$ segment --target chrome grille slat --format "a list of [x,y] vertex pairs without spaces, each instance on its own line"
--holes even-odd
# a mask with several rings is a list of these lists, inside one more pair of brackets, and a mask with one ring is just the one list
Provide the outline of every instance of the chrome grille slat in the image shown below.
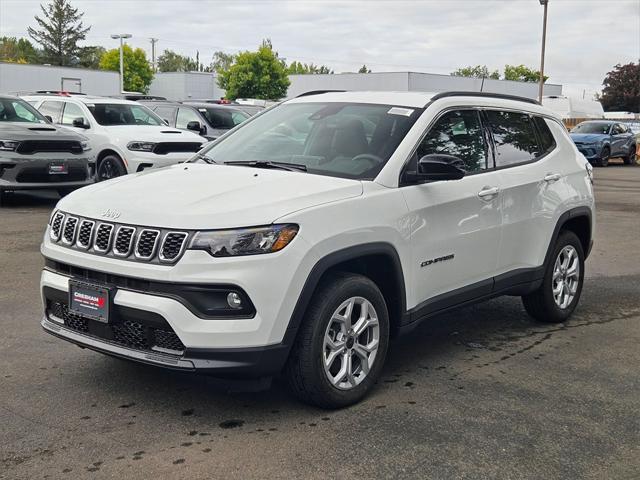
[[154,256],[160,235],[160,231],[151,229],[142,229],[139,233],[134,251],[135,257],[142,260],[149,260]]
[[86,250],[91,246],[92,242],[94,226],[95,226],[95,221],[85,219],[80,222],[80,226],[78,232],[78,236],[76,241],[76,245],[80,248]]
[[186,241],[188,234],[184,232],[171,231],[165,234],[159,254],[159,259],[163,262],[172,262],[181,255],[186,244]]
[[66,215],[60,212],[57,212],[55,215],[51,224],[50,234],[50,238],[55,241],[59,240],[61,235],[62,227]]
[[49,234],[51,241],[65,247],[80,250],[90,254],[125,260],[169,265],[176,263],[186,250],[192,232],[142,226],[138,226],[99,221],[99,220],[71,215],[67,213],[58,211],[52,216]]
[[134,227],[120,226],[116,232],[115,239],[113,247],[113,252],[116,256],[123,257],[129,256],[132,250],[132,248],[135,238],[135,234],[136,230]]
[[64,226],[62,232],[62,242],[68,245],[72,245],[75,240],[78,222],[78,218],[76,217],[68,216],[64,222]]

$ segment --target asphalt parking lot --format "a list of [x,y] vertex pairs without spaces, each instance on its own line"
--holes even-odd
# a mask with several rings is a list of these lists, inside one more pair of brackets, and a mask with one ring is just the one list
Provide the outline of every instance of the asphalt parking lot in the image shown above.
[[269,392],[226,394],[211,379],[160,370],[103,356],[58,340],[41,332],[38,284],[42,260],[38,249],[45,223],[57,198],[54,194],[17,194],[0,213],[0,426],[0,479],[79,478],[392,478],[638,478],[640,474],[640,183],[640,167],[615,165],[595,171],[598,226],[594,250],[587,264],[587,277],[579,308],[567,324],[554,326],[535,324],[524,311],[518,298],[501,298],[439,317],[392,345],[388,364],[376,391],[361,404],[341,411],[323,411],[296,403],[277,382]]

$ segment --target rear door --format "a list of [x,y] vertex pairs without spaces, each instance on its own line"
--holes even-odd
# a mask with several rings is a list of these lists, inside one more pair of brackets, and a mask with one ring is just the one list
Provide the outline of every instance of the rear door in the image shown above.
[[420,313],[430,313],[455,303],[459,303],[491,292],[497,262],[501,223],[501,200],[499,173],[493,170],[488,140],[479,111],[474,109],[457,109],[443,113],[426,134],[409,163],[407,170],[415,170],[418,159],[428,154],[439,153],[456,156],[464,162],[466,174],[462,179],[453,181],[437,181],[415,185],[408,185],[401,188],[410,212],[411,247],[413,261],[412,286],[416,300],[427,310]]
[[628,135],[626,135],[626,130],[621,124],[617,123],[612,126],[611,133],[611,156],[615,157],[616,156],[623,155],[627,153],[626,149],[627,145]]
[[561,204],[567,195],[566,182],[566,172],[557,146],[546,119],[523,112],[498,110],[486,110],[485,115],[490,126],[496,151],[496,168],[499,173],[502,190],[501,206],[503,214],[503,222],[498,261],[498,274],[504,276],[496,278],[496,290],[504,287],[503,280],[508,284],[529,279],[526,275],[537,275],[536,268],[541,266],[553,231],[557,222]]

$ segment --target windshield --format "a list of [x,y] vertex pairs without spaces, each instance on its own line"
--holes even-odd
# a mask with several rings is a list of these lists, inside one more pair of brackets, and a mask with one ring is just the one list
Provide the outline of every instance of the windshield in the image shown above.
[[309,173],[356,179],[373,179],[381,170],[421,113],[422,109],[383,105],[342,103],[294,103],[280,105],[256,117],[242,126],[233,134],[202,150],[195,161],[206,161],[220,163],[243,161],[274,162],[304,166]]
[[609,134],[610,124],[606,123],[590,122],[586,122],[578,125],[571,130],[571,133],[590,134]]
[[237,110],[224,108],[224,107],[219,108],[211,107],[197,107],[198,110],[207,120],[213,129],[230,129],[241,123],[250,117],[244,112]]
[[44,116],[28,103],[25,101],[20,99],[0,98],[0,122],[16,122],[37,123],[44,124],[49,123]]
[[116,103],[112,104],[99,103],[97,104],[88,104],[87,106],[95,119],[100,125],[108,126],[123,125],[165,125],[163,121],[154,113],[148,108],[141,105]]

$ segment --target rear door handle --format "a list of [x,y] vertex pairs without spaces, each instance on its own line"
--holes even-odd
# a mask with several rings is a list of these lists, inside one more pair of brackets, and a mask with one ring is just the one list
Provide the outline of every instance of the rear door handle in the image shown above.
[[500,191],[498,187],[492,187],[486,186],[478,193],[478,197],[482,199],[490,199],[498,195]]
[[556,173],[549,173],[544,177],[544,181],[550,183],[552,183],[559,180],[561,177],[561,175]]

